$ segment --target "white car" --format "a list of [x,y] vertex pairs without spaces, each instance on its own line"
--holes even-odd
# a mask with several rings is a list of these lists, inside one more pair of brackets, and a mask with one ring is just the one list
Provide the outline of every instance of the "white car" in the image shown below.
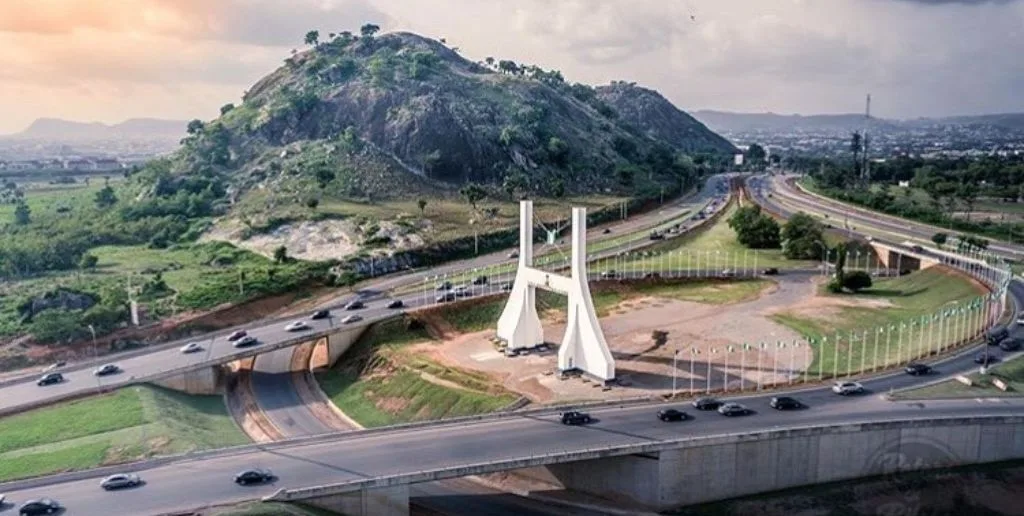
[[1024,312],[1023,312],[1019,314],[1016,320],[1016,324],[1024,326]]
[[840,395],[859,394],[865,391],[864,387],[858,382],[836,382],[832,387],[833,392]]
[[187,354],[199,352],[203,350],[203,347],[199,343],[195,342],[191,342],[180,348],[180,353]]
[[342,318],[342,323],[345,324],[349,324],[361,321],[362,317],[358,315],[353,314],[348,316],[343,319]]
[[301,331],[309,329],[309,325],[304,321],[300,320],[296,320],[285,327],[286,331],[292,332],[297,331]]

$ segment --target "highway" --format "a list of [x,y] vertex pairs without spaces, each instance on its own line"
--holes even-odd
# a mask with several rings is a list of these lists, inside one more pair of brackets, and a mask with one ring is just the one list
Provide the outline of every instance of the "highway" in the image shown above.
[[[699,436],[807,424],[854,423],[882,419],[1024,414],[1024,400],[1016,399],[910,402],[886,402],[878,394],[936,379],[895,373],[862,381],[870,392],[864,396],[840,397],[821,387],[806,389],[793,394],[810,408],[789,412],[777,412],[767,407],[768,396],[729,397],[749,405],[756,413],[747,417],[731,418],[688,410],[696,418],[684,423],[661,423],[654,415],[663,404],[647,404],[592,410],[597,422],[585,427],[566,427],[557,422],[555,415],[514,415],[501,418],[407,429],[399,428],[367,434],[342,434],[326,442],[273,444],[250,447],[247,451],[230,451],[200,459],[182,461],[140,470],[147,484],[138,489],[108,493],[98,488],[98,478],[21,488],[7,492],[9,499],[17,503],[31,497],[48,496],[58,499],[75,515],[109,514],[113,505],[120,514],[157,514],[187,507],[247,500],[271,494],[281,488],[293,488],[463,464],[505,460],[546,453],[560,453],[594,447],[658,442],[688,436]],[[236,487],[230,480],[239,469],[258,466],[271,468],[280,478],[271,485],[256,487]],[[942,376],[973,369],[972,356],[977,350],[967,351],[935,366]],[[1018,306],[1024,306],[1024,287],[1016,280],[1009,290]],[[1017,337],[1022,333],[1019,327],[1012,328]],[[192,503],[182,499],[185,492]]]

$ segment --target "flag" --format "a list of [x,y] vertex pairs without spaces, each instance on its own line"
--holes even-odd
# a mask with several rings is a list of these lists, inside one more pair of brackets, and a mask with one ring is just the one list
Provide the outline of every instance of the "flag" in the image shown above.
[[751,349],[751,345],[747,343],[744,343],[743,345],[743,349],[744,351],[749,350]]
[[733,345],[729,345],[726,349],[728,353],[731,353],[735,351],[735,347]]

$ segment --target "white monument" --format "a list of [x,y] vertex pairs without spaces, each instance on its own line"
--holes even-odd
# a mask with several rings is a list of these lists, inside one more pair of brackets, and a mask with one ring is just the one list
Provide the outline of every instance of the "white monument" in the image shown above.
[[532,201],[520,201],[520,248],[518,268],[509,299],[498,322],[497,335],[506,342],[508,350],[514,351],[544,344],[543,330],[536,309],[536,287],[567,295],[568,299],[567,327],[558,354],[558,368],[560,372],[579,371],[606,382],[615,379],[614,362],[599,324],[587,282],[586,237],[586,208],[572,208],[572,244],[571,275],[567,277],[533,268],[533,230]]

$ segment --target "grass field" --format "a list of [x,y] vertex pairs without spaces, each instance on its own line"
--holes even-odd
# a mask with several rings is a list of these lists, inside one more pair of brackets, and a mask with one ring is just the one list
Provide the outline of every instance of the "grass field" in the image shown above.
[[337,513],[297,503],[261,502],[247,502],[236,506],[218,509],[208,514],[212,516],[333,516],[339,513]]
[[248,439],[235,424],[226,411],[221,396],[190,396],[156,387],[145,386],[123,389],[111,394],[66,403],[0,419],[0,481],[124,462],[143,458],[247,443]]
[[964,277],[942,269],[931,268],[898,278],[876,279],[873,287],[858,294],[824,294],[822,307],[813,313],[788,311],[771,316],[774,320],[795,330],[814,342],[816,353],[810,374],[817,375],[822,369],[828,376],[834,371],[858,370],[862,364],[869,368],[873,365],[877,354],[879,364],[903,363],[951,343],[942,341],[943,327],[949,334],[967,335],[967,324],[957,321],[969,321],[973,324],[981,323],[976,312],[968,312],[927,325],[921,325],[922,317],[953,309],[959,310],[983,293],[980,288]]
[[[25,191],[25,202],[29,207],[33,217],[50,216],[61,216],[56,210],[60,207],[71,208],[71,212],[66,216],[74,216],[76,206],[93,203],[97,192],[103,188],[104,184],[102,179],[93,178],[88,186],[82,183],[63,185],[31,185]],[[15,208],[15,204],[0,204],[0,221],[6,222],[12,221]],[[112,186],[116,183],[116,179],[112,176],[111,181]]]

